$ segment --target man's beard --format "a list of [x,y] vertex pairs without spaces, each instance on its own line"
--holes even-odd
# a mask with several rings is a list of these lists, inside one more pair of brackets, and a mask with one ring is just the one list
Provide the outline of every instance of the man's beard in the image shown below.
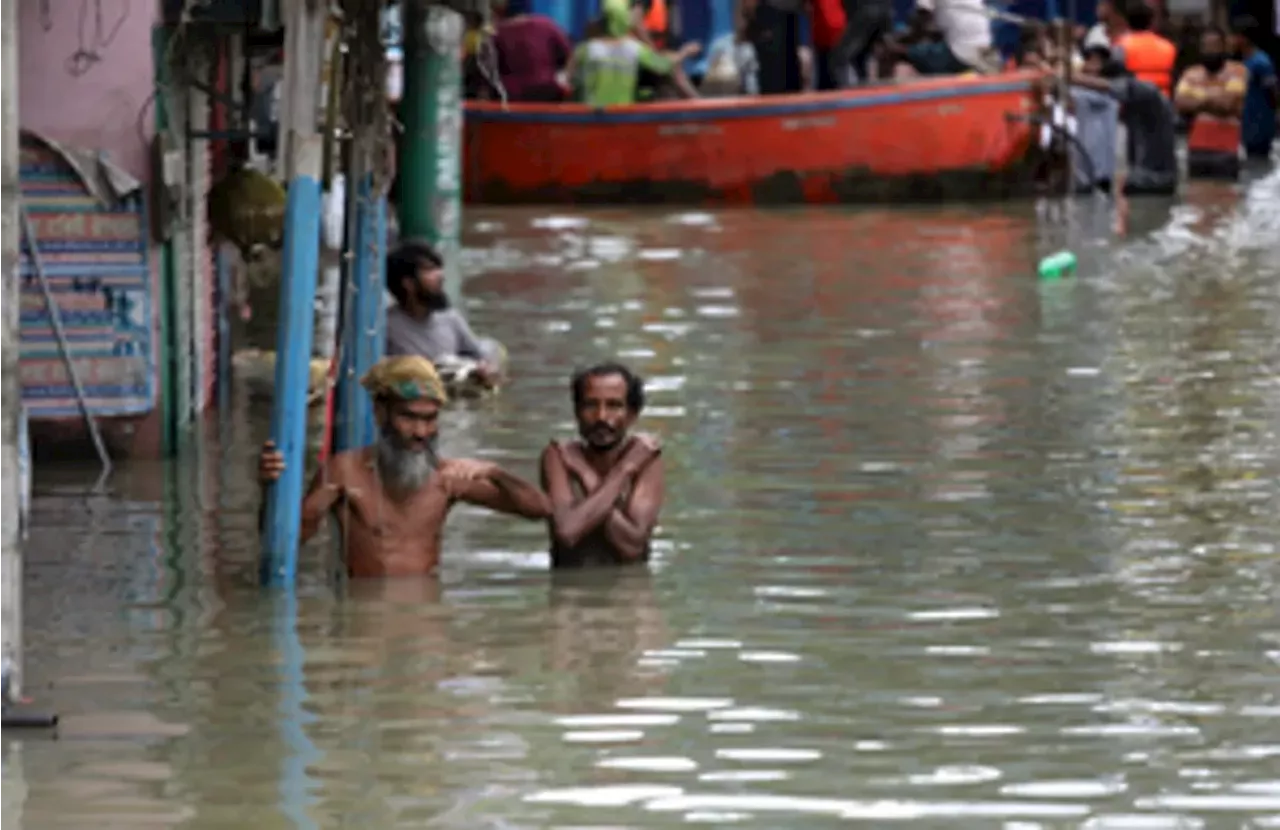
[[626,437],[625,429],[614,429],[601,424],[583,432],[582,436],[591,449],[598,452],[607,452],[617,447]]
[[439,461],[436,452],[437,437],[433,436],[425,442],[424,446],[406,445],[395,433],[384,430],[377,444],[378,473],[385,487],[405,495],[415,493],[424,486],[438,467]]
[[435,312],[447,310],[450,306],[450,302],[448,297],[443,291],[439,292],[430,291],[424,288],[420,288],[418,292],[418,299],[429,312]]

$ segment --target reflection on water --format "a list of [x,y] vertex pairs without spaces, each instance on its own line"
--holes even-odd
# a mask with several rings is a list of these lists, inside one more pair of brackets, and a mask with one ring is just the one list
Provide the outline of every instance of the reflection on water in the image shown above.
[[[123,468],[111,496],[83,496],[90,471],[42,469],[29,550],[30,692],[63,714],[62,740],[4,736],[4,820],[22,828],[138,827],[233,828],[824,826],[856,820],[926,826],[1154,828],[1280,825],[1280,625],[1277,481],[1280,477],[1280,178],[1242,188],[1194,187],[1180,205],[1135,205],[1123,243],[1097,242],[1112,220],[1102,205],[864,212],[597,213],[557,217],[510,211],[475,212],[468,251],[472,321],[510,345],[517,382],[501,397],[449,415],[446,449],[492,457],[529,476],[548,437],[571,431],[567,378],[574,365],[618,354],[649,376],[652,404],[643,422],[667,442],[670,492],[649,572],[547,574],[544,529],[466,509],[453,517],[440,580],[331,584],[332,546],[309,547],[296,600],[267,596],[255,589],[253,454],[266,422],[241,395],[181,464]],[[1078,279],[1037,283],[1035,259],[1066,244],[1081,254]]]

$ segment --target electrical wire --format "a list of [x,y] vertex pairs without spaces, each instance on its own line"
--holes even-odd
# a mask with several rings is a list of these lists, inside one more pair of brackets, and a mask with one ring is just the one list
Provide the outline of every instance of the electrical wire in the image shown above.
[[[103,50],[109,49],[130,17],[131,9],[129,0],[122,0],[123,9],[110,28],[107,27],[102,6],[103,0],[81,0],[77,31],[78,47],[65,61],[65,70],[73,77],[81,77],[103,60]],[[52,27],[51,8],[41,6],[41,24],[48,32]],[[93,14],[93,35],[91,40],[85,36],[91,7]]]
[[508,101],[507,92],[500,78],[497,49],[489,32],[485,31],[481,39],[476,56],[476,65],[484,80],[498,93],[503,109],[507,109]]

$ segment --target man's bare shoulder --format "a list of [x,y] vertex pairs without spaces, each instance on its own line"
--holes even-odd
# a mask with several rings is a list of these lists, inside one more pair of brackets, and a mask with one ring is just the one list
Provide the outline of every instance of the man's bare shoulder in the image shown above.
[[541,456],[544,461],[551,457],[557,456],[563,460],[582,455],[582,446],[580,441],[576,439],[552,439],[544,449]]
[[437,471],[443,473],[450,472],[464,466],[474,463],[473,459],[457,457],[446,458],[441,457],[437,459]]

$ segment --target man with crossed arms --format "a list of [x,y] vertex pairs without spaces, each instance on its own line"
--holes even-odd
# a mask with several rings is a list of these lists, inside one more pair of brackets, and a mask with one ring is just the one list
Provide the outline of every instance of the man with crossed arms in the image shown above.
[[651,436],[627,434],[644,406],[643,380],[621,364],[604,363],[576,373],[570,382],[580,439],[571,441],[552,441],[541,457],[541,483],[550,500],[552,513],[549,521],[552,568],[575,568],[648,562],[650,543],[664,496],[664,474],[659,441]]

